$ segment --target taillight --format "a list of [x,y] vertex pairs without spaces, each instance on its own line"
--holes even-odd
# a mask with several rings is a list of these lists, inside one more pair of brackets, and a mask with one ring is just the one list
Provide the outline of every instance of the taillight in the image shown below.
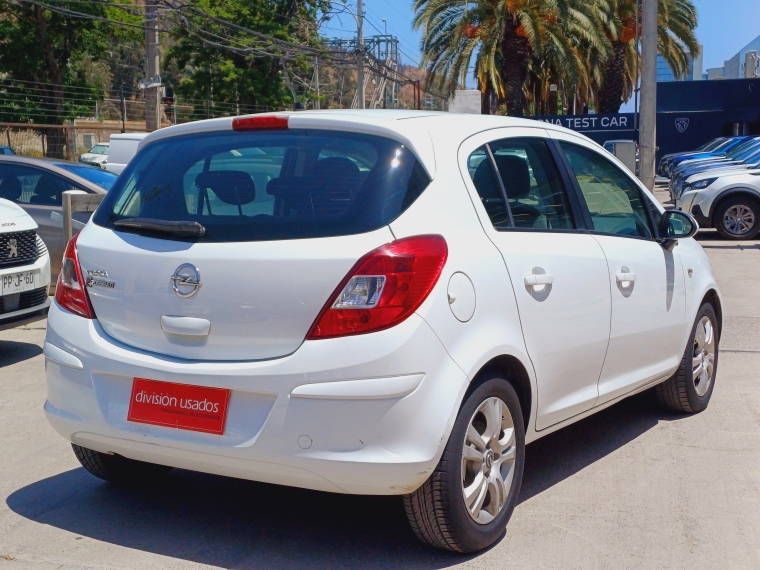
[[311,340],[367,333],[383,330],[401,323],[419,307],[433,289],[440,275],[447,258],[448,250],[444,238],[436,234],[406,238],[381,246],[360,259],[342,281],[321,312],[306,338]]
[[288,116],[262,115],[256,115],[258,116],[242,117],[233,119],[232,124],[233,131],[264,130],[288,129]]
[[68,243],[64,256],[56,288],[55,299],[60,306],[69,311],[88,319],[95,319],[95,314],[86,291],[86,283],[83,277],[77,254],[76,244],[79,234],[76,234]]

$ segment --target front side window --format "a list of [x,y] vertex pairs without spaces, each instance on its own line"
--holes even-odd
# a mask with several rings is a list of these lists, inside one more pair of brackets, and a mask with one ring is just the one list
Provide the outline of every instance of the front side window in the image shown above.
[[73,184],[58,176],[35,168],[9,164],[0,166],[0,197],[21,204],[56,206],[62,206],[62,192],[74,188]]
[[348,235],[373,231],[393,221],[417,198],[431,181],[415,156],[402,144],[386,138],[355,133],[308,130],[288,130],[273,132],[223,132],[191,135],[156,141],[141,150],[118,179],[94,217],[94,223],[111,228],[115,221],[130,218],[148,218],[153,220],[197,222],[205,228],[205,234],[196,240],[215,242],[296,239]]
[[653,234],[646,210],[647,205],[638,186],[619,168],[606,158],[598,153],[580,146],[564,142],[559,142],[571,166],[590,214],[594,231],[612,235],[652,238]]

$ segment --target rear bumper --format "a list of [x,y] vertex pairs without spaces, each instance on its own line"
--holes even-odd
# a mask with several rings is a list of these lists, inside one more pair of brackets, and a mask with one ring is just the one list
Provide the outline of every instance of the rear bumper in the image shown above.
[[[363,494],[407,494],[427,479],[440,458],[468,381],[464,373],[454,364],[429,326],[417,315],[388,331],[345,338],[305,342],[293,355],[275,360],[250,362],[197,362],[162,356],[131,348],[109,337],[98,324],[63,311],[54,303],[50,310],[45,350],[48,392],[45,408],[49,421],[62,436],[78,445],[135,459],[228,476],[327,491]],[[134,377],[232,389],[224,436],[218,436],[126,421],[131,384]]]

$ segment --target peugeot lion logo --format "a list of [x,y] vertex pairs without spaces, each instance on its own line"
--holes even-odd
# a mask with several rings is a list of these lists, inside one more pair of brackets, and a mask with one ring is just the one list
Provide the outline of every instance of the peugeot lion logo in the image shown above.
[[689,119],[687,118],[679,118],[675,120],[675,124],[676,128],[680,133],[684,133],[688,128],[689,124]]
[[188,298],[193,296],[200,288],[202,284],[199,270],[192,264],[186,263],[179,266],[171,277],[172,287],[175,293],[182,298]]
[[7,248],[9,251],[8,258],[18,257],[18,246],[16,238],[10,238],[7,244]]

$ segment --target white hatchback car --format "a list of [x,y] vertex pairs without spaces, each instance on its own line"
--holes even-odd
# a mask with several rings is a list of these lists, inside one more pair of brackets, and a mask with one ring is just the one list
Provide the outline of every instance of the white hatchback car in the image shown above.
[[[37,233],[38,226],[29,214],[9,200],[0,199],[0,331],[45,319],[50,305],[48,293],[51,277],[50,259],[47,248]],[[8,195],[16,191],[21,192],[21,186],[15,178],[9,179],[0,179],[0,194]]]
[[527,443],[655,385],[662,404],[683,413],[706,408],[715,382],[722,303],[709,261],[692,236],[698,227],[689,214],[664,210],[624,167],[589,139],[553,125],[500,117],[391,111],[327,111],[215,119],[162,129],[149,135],[87,226],[68,246],[44,345],[48,383],[47,415],[54,428],[71,443],[83,467],[99,478],[122,483],[151,481],[174,467],[337,493],[402,495],[416,536],[434,546],[464,552],[485,548],[500,537],[518,500]]

